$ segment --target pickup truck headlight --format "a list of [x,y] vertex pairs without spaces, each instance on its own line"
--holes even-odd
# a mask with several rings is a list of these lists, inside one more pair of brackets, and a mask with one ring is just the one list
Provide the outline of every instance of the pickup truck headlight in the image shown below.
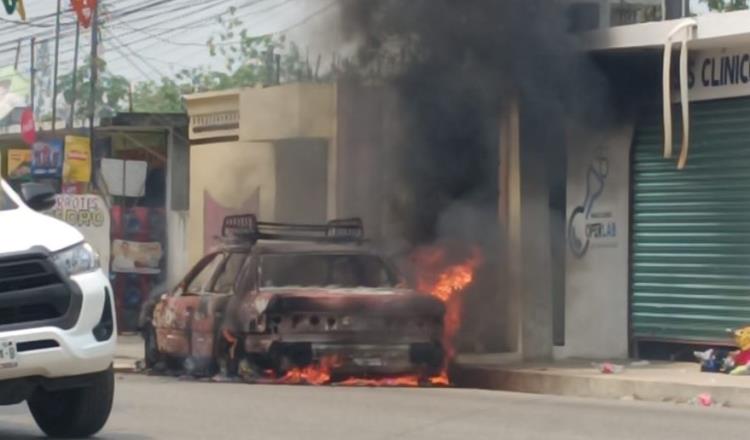
[[100,258],[97,252],[87,243],[82,243],[57,253],[52,256],[52,260],[61,272],[67,276],[71,276],[100,269]]

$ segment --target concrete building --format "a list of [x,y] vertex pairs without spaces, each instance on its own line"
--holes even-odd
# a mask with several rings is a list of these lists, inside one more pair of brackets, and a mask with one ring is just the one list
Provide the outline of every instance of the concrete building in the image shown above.
[[[190,202],[188,236],[193,237],[188,244],[189,259],[194,262],[215,243],[224,215],[255,212],[265,221],[320,222],[337,217],[359,216],[365,220],[369,235],[377,237],[380,233],[380,207],[377,203],[377,179],[381,132],[378,128],[384,118],[382,108],[386,101],[376,88],[362,88],[342,83],[332,84],[294,84],[265,88],[250,88],[187,96],[186,102],[190,120]],[[353,161],[368,163],[368,167],[354,168],[348,165]],[[360,129],[361,121],[368,121],[369,131]]]
[[[651,356],[671,352],[675,346],[732,344],[726,330],[750,323],[750,220],[747,193],[750,183],[750,97],[750,11],[714,13],[698,2],[662,2],[659,16],[676,18],[613,26],[606,19],[580,34],[585,46],[598,61],[613,87],[624,97],[614,105],[618,122],[605,133],[568,131],[567,153],[566,242],[564,294],[564,334],[553,349],[540,354],[558,357],[598,357]],[[602,11],[603,18],[616,2],[575,2],[574,8],[588,7]],[[543,292],[539,303],[549,305],[555,301]],[[645,0],[616,3],[647,7]],[[521,181],[530,168],[521,166]],[[518,192],[521,205],[528,191]],[[522,205],[519,224],[524,224]]]

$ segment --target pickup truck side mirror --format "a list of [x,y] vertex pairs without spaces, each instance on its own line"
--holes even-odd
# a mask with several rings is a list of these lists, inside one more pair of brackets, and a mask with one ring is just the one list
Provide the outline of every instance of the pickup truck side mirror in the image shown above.
[[56,194],[53,188],[49,184],[35,183],[24,183],[21,187],[21,196],[28,207],[37,211],[45,211],[54,207],[56,202],[55,199]]

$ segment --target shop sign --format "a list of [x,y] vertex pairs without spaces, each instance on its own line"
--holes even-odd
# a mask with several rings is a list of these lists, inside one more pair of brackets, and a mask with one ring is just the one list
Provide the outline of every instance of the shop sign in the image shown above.
[[59,177],[62,171],[63,155],[63,144],[62,140],[54,140],[43,142],[36,142],[32,147],[32,159],[31,172],[34,177]]
[[66,183],[88,183],[91,179],[91,153],[90,142],[88,138],[75,136],[65,136],[65,153],[63,169],[63,181]]
[[573,209],[568,221],[567,239],[569,248],[573,255],[579,258],[584,257],[591,248],[604,247],[616,247],[618,234],[616,221],[611,210],[601,208],[599,202],[606,188],[609,175],[609,158],[605,148],[600,148],[586,170],[585,183],[585,196],[581,203]]
[[48,214],[65,222],[79,230],[83,235],[86,241],[90,243],[100,254],[103,267],[107,270],[109,265],[110,255],[110,233],[111,221],[109,212],[103,199],[97,195],[80,195],[62,194],[57,196],[55,206]]
[[[702,51],[694,53],[689,61],[688,72],[689,95],[691,101],[698,101],[743,96],[750,96],[750,49],[719,49],[721,50]],[[673,81],[674,85],[678,87],[679,81]]]
[[31,150],[27,148],[28,149],[12,149],[8,150],[7,169],[7,173],[8,179],[16,181],[22,181],[29,180],[31,173],[31,167],[32,157]]

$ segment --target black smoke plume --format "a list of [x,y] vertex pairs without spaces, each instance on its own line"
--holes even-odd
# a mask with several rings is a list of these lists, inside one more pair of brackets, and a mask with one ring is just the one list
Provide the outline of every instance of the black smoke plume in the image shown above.
[[[488,262],[478,283],[467,308],[488,309],[484,292],[499,302],[494,309],[503,308],[502,283],[495,268],[500,265],[502,241],[498,224],[500,114],[504,104],[517,97],[522,114],[532,116],[522,123],[522,148],[535,148],[556,162],[551,166],[565,168],[563,118],[569,123],[596,125],[603,122],[606,85],[589,59],[578,47],[575,37],[568,32],[564,10],[555,0],[342,0],[344,30],[351,39],[360,42],[356,63],[359,75],[385,82],[397,98],[401,132],[394,136],[396,144],[390,148],[390,162],[394,181],[386,198],[390,216],[397,225],[397,234],[409,247],[438,242],[459,242],[482,245]],[[564,177],[556,182],[558,194],[564,193]],[[538,176],[548,182],[545,169]],[[499,339],[478,335],[475,339]]]

